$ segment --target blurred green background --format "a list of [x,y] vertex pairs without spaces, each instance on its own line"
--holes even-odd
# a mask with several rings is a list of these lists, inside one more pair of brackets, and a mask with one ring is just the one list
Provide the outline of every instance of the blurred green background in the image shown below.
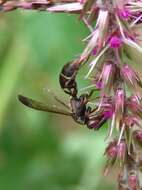
[[[62,116],[31,110],[19,103],[17,99],[17,94],[23,94],[38,100],[44,101],[52,99],[52,95],[47,94],[47,88],[51,89],[60,97],[64,100],[68,101],[68,96],[65,96],[58,84],[58,76],[63,65],[68,61],[74,58],[74,56],[81,52],[83,46],[82,39],[87,36],[88,32],[84,25],[80,23],[77,16],[62,14],[50,14],[45,12],[16,11],[0,15],[0,86],[1,92],[0,97],[0,189],[4,190],[85,190],[114,189],[115,181],[112,173],[109,177],[103,177],[103,169],[105,164],[105,160],[103,154],[105,145],[104,142],[105,134],[104,128],[98,132],[90,131],[85,127],[81,127],[75,123],[72,119]],[[78,80],[81,87],[84,85],[83,76],[82,80]]]

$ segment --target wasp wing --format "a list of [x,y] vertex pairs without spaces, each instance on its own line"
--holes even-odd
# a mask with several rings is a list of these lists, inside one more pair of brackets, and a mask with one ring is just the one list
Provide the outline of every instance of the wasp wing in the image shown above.
[[55,105],[49,106],[51,105],[45,104],[43,103],[32,99],[24,96],[22,95],[18,95],[18,98],[20,102],[24,104],[24,105],[33,109],[35,109],[41,111],[50,112],[58,114],[60,114],[68,116],[72,116],[72,113],[66,111],[62,109],[61,109]]

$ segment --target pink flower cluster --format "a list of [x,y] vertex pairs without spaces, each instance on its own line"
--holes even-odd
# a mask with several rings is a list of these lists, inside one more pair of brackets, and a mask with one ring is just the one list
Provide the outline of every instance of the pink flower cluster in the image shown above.
[[[142,188],[140,182],[140,174],[142,166],[141,151],[140,147],[142,146],[142,98],[141,94],[142,82],[134,67],[134,60],[130,53],[129,49],[134,49],[138,52],[142,53],[142,49],[140,45],[141,37],[135,28],[137,26],[141,26],[142,20],[142,0],[56,0],[58,1],[50,0],[37,0],[33,1],[8,1],[1,3],[1,11],[5,12],[20,8],[33,10],[33,9],[51,12],[64,12],[72,14],[80,14],[80,19],[85,25],[89,29],[90,33],[84,40],[86,45],[83,51],[75,61],[79,65],[89,64],[89,68],[86,74],[85,79],[91,79],[93,88],[99,90],[99,98],[92,103],[98,108],[94,112],[98,112],[96,120],[91,128],[98,129],[105,123],[109,123],[107,139],[108,143],[105,153],[108,159],[105,171],[105,175],[109,171],[110,167],[116,162],[120,163],[121,170],[118,178],[119,190],[138,190]],[[117,130],[117,134],[114,138],[113,131]]]

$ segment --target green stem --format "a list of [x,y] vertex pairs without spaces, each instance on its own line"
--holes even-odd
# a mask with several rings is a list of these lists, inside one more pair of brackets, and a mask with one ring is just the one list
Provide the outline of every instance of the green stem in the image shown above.
[[[21,37],[16,35],[14,42],[11,47],[8,53],[8,55],[6,59],[4,61],[3,67],[1,68],[0,79],[0,86],[1,90],[0,97],[1,95],[0,108],[0,129],[1,129],[3,124],[7,108],[8,108],[9,103],[10,99],[13,94],[16,84],[20,76],[20,74],[26,62],[26,60],[28,56],[28,50],[26,46],[25,41],[23,38],[23,36]],[[16,99],[16,95],[15,95],[11,98]]]

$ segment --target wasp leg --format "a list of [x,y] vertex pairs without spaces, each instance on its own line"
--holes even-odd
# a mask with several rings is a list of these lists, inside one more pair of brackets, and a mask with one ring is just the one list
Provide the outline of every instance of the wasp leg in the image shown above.
[[100,90],[96,89],[92,89],[89,93],[87,97],[88,98],[90,98],[93,94],[94,92],[98,92]]

